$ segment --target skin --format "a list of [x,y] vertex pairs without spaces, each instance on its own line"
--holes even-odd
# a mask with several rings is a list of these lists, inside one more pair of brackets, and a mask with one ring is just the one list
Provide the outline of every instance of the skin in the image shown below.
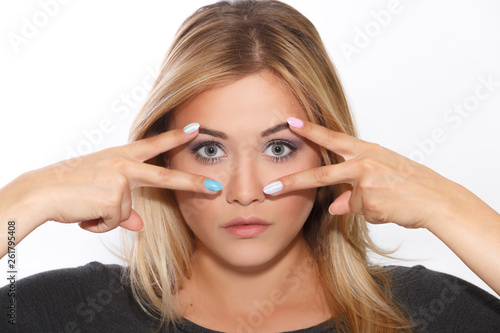
[[[213,177],[224,185],[224,189],[214,196],[184,191],[176,191],[176,199],[188,225],[195,235],[197,248],[196,257],[192,264],[193,276],[187,283],[179,298],[179,306],[185,318],[208,328],[225,331],[236,331],[240,319],[247,320],[249,315],[256,310],[254,302],[263,302],[270,299],[273,290],[279,290],[286,294],[283,303],[273,305],[274,309],[264,323],[258,325],[259,330],[270,331],[304,328],[320,323],[329,317],[329,312],[321,302],[323,294],[314,287],[318,284],[317,270],[312,270],[303,276],[300,291],[292,290],[295,284],[286,280],[289,272],[301,266],[311,254],[301,231],[302,227],[313,206],[316,191],[314,187],[291,192],[277,198],[266,196],[262,190],[265,184],[275,178],[320,166],[321,160],[317,146],[290,131],[285,120],[291,116],[305,116],[298,102],[276,77],[268,72],[262,72],[204,92],[174,111],[169,125],[174,128],[186,123],[197,122],[201,125],[200,133],[196,139],[169,152],[166,163],[173,169]],[[272,223],[265,232],[255,237],[240,239],[220,227],[237,216],[248,217],[258,217]],[[200,144],[217,141],[221,147],[210,144],[216,157],[208,161],[199,159],[193,151],[207,156]],[[277,162],[271,158],[279,155],[274,154],[272,148],[278,146],[285,149],[282,156],[292,156]],[[275,144],[276,140],[287,140],[297,148],[295,152],[283,145]],[[263,132],[285,123],[274,133],[263,136]],[[222,138],[203,129],[224,133],[226,137]],[[311,293],[318,295],[309,302],[302,301],[310,298]]]
[[313,169],[277,179],[283,183],[283,190],[273,195],[282,195],[299,189],[343,183],[351,184],[353,189],[340,195],[329,207],[330,213],[340,215],[350,212],[363,215],[367,221],[376,224],[392,222],[407,228],[426,228],[447,245],[461,260],[496,292],[500,295],[500,223],[500,215],[467,189],[445,178],[428,168],[378,145],[360,140],[341,133],[335,132],[308,122],[304,122],[303,127],[289,127],[296,133],[344,157],[347,162]]
[[[207,177],[190,174],[180,171],[167,169],[142,163],[146,160],[194,138],[198,133],[185,134],[182,129],[176,129],[151,138],[135,142],[124,146],[107,149],[96,153],[65,161],[23,174],[0,190],[0,218],[7,231],[7,222],[12,219],[16,221],[16,232],[15,239],[17,244],[32,231],[45,222],[51,220],[64,223],[79,223],[83,229],[93,232],[106,232],[119,226],[134,231],[142,229],[143,222],[136,212],[131,209],[131,193],[136,187],[150,186],[203,192],[209,194],[214,193],[205,188],[203,184]],[[7,234],[2,232],[0,241],[7,243]],[[1,250],[4,256],[7,250],[4,246]]]
[[[309,123],[289,93],[270,76],[264,72],[212,90],[196,97],[173,114],[170,131],[153,138],[106,150],[23,174],[0,190],[0,242],[7,244],[8,219],[16,219],[16,244],[37,227],[50,219],[68,224],[80,222],[81,228],[94,232],[105,232],[119,226],[132,230],[141,230],[143,222],[131,208],[130,192],[141,185],[175,189],[183,214],[196,236],[198,248],[193,264],[193,276],[179,295],[178,306],[188,319],[209,328],[234,331],[235,326],[248,319],[257,306],[272,300],[272,310],[259,327],[260,331],[290,330],[317,324],[331,315],[325,309],[321,291],[317,289],[316,267],[306,261],[308,252],[300,232],[317,187],[345,183],[351,184],[353,189],[339,196],[330,207],[330,212],[338,215],[352,212],[363,215],[371,223],[395,223],[407,228],[427,228],[446,244],[480,277],[496,292],[500,293],[500,215],[467,190],[425,167],[382,147]],[[194,160],[189,146],[206,135],[198,132],[184,134],[182,127],[193,121],[227,134],[228,138],[223,144],[227,156],[218,163],[207,165]],[[281,163],[272,162],[264,156],[265,142],[259,136],[262,131],[285,121],[288,117],[302,118],[304,126],[291,128],[272,134],[304,142],[296,156]],[[257,215],[273,223],[265,232],[252,240],[235,240],[217,228],[235,215]],[[314,143],[345,157],[346,162],[335,165],[319,167]],[[167,152],[170,169],[143,164],[146,159]],[[273,195],[263,195],[262,188],[273,180],[282,181],[283,190]],[[203,183],[207,178],[215,178],[223,183],[225,189],[215,193],[204,188]]]

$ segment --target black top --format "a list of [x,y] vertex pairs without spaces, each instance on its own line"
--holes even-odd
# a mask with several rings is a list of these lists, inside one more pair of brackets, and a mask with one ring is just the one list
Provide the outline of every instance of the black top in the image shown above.
[[[95,262],[80,267],[57,270],[37,274],[16,282],[15,286],[8,285],[0,289],[0,332],[62,332],[66,333],[87,332],[152,332],[157,328],[156,321],[145,314],[131,296],[130,288],[122,278],[123,268],[117,265],[105,265]],[[415,332],[500,332],[500,300],[472,284],[453,276],[429,270],[420,265],[410,268],[394,266],[389,268],[393,281],[393,293],[396,301],[404,305],[416,324]],[[184,332],[215,333],[184,319],[179,327],[167,329],[168,332]],[[318,325],[310,328],[294,331],[294,333],[315,333],[336,331],[323,325]],[[238,329],[242,332],[258,332],[258,328],[252,328],[248,322]],[[15,325],[11,324],[15,317]]]

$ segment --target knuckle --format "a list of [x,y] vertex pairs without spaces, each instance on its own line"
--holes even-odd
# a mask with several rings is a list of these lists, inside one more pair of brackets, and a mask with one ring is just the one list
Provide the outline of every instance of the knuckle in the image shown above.
[[381,223],[385,221],[385,219],[381,212],[377,210],[372,210],[368,208],[364,208],[363,211],[363,215],[364,215],[366,220],[371,223]]
[[294,188],[297,183],[298,185],[298,181],[295,177],[291,176],[286,176],[282,178],[281,177],[281,181],[284,186],[288,188]]
[[375,196],[366,196],[363,200],[363,214],[368,222],[375,223],[383,223],[390,222],[389,217],[388,210],[384,206],[384,202],[379,197]]
[[363,178],[359,180],[357,186],[362,193],[363,191],[363,193],[371,189],[372,189],[373,185],[371,180],[366,177],[363,177]]
[[337,141],[339,139],[340,135],[338,132],[332,130],[328,130],[327,132],[326,130],[326,140],[328,140],[328,142],[333,141]]
[[372,174],[378,172],[380,172],[383,168],[384,167],[383,163],[382,163],[375,159],[370,156],[364,156],[359,159],[359,164],[362,170],[363,174]]
[[120,156],[113,156],[104,160],[104,162],[103,162],[106,167],[118,170],[123,170],[126,166],[126,159]]
[[169,183],[172,178],[172,171],[169,169],[165,168],[161,168],[158,172],[158,176],[159,180],[163,183]]
[[116,226],[115,219],[112,217],[108,218],[110,219],[103,219],[102,222],[97,225],[97,231],[98,233],[102,233],[107,232],[114,229]]
[[328,168],[322,167],[318,168],[317,167],[314,171],[314,177],[318,183],[325,183],[328,177],[329,173],[327,169]]
[[122,174],[115,174],[115,175],[112,181],[115,188],[122,189],[122,190],[128,188],[129,184],[127,177]]
[[103,203],[105,207],[105,210],[111,213],[111,214],[114,213],[117,207],[121,206],[122,196],[120,192],[114,191],[113,192],[107,195],[105,200],[103,200]]
[[373,171],[374,167],[373,162],[370,157],[360,157],[358,161],[357,166],[360,170],[360,174],[364,176],[365,175]]
[[369,197],[368,198],[364,198],[363,203],[363,211],[371,215],[379,213],[377,201],[376,199]]

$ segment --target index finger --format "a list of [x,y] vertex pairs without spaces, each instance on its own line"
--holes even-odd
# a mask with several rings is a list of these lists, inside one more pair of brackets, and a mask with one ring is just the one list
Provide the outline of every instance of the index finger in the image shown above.
[[181,129],[181,128],[168,131],[155,136],[132,142],[122,147],[125,152],[132,158],[138,161],[143,162],[185,143],[195,138],[198,135],[199,123],[192,123]]
[[287,120],[290,130],[311,141],[341,156],[346,160],[349,160],[357,156],[361,152],[363,141],[347,134],[331,130],[325,127],[307,121],[303,121],[297,118],[289,117]]
[[151,187],[164,188],[176,190],[199,192],[212,194],[222,190],[223,186],[220,182],[201,175],[194,174],[182,171],[143,163],[135,161],[131,161],[131,163],[124,165],[124,167],[130,181],[131,190],[138,187]]
[[281,177],[270,183],[264,187],[263,192],[269,195],[276,194],[282,194],[293,191],[314,188],[343,183],[348,183],[352,185],[356,178],[356,171],[352,162],[349,161],[338,164],[323,166],[305,170]]

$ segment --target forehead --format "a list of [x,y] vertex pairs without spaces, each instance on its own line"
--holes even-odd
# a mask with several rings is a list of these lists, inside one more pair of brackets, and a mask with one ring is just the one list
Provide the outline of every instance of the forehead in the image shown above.
[[266,71],[250,75],[224,85],[204,91],[176,109],[171,116],[170,127],[177,128],[192,122],[197,122],[204,126],[221,129],[234,128],[241,130],[261,130],[283,122],[290,116],[304,118],[305,114],[296,98],[283,82],[270,72]]

